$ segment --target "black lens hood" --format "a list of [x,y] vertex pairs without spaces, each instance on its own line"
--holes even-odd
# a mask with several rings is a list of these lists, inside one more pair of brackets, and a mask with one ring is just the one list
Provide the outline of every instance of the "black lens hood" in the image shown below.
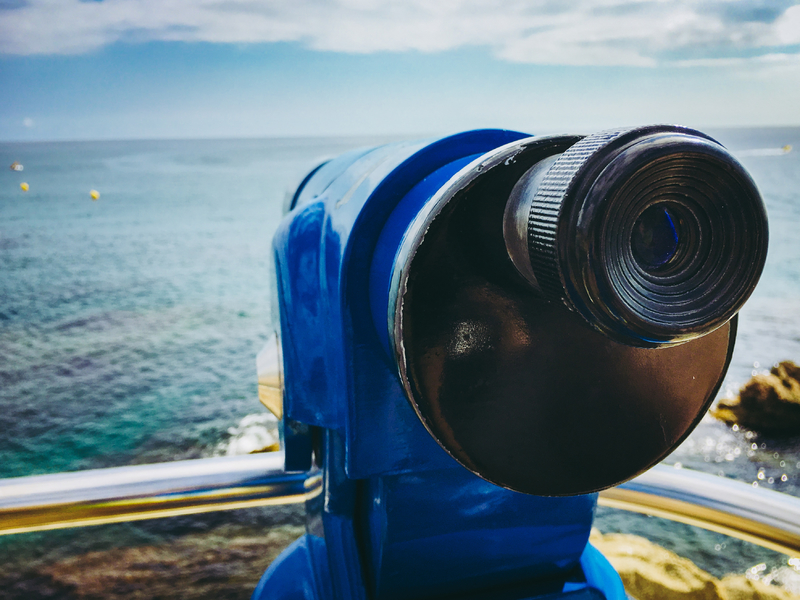
[[[701,132],[677,126],[654,126],[603,132],[586,137],[564,152],[543,176],[531,204],[528,225],[528,247],[532,271],[545,297],[561,301],[584,317],[591,326],[619,342],[640,347],[655,347],[682,343],[713,331],[734,316],[751,294],[763,270],[768,243],[766,212],[755,184],[740,163],[718,143]],[[677,245],[673,256],[655,270],[637,259],[632,247],[635,225],[643,213],[654,206],[662,207],[676,218]]]

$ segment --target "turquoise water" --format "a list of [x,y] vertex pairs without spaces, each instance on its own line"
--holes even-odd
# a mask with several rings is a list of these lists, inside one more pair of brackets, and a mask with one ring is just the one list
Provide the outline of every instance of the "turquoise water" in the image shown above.
[[[0,144],[0,389],[0,477],[215,455],[226,452],[248,415],[264,414],[256,394],[255,357],[269,330],[268,254],[271,236],[280,218],[284,195],[317,159],[380,140],[348,139],[289,139],[281,140],[147,141],[67,143]],[[800,359],[800,128],[711,131],[740,158],[763,191],[771,221],[771,248],[762,283],[742,313],[736,352],[724,388],[731,393],[753,373],[783,359]],[[771,439],[727,427],[708,418],[668,461],[800,495],[800,439]],[[757,559],[758,554],[733,557],[723,549],[708,552],[728,566]],[[599,521],[609,527],[638,527],[638,521],[601,513]],[[689,535],[670,525],[656,525],[665,539],[679,545]],[[14,160],[25,165],[22,173],[7,169]],[[796,149],[786,155],[777,150],[788,143]],[[91,188],[102,194],[96,203],[89,198]],[[706,550],[722,544],[703,538]],[[31,187],[25,194],[18,185],[24,181]]]
[[[263,412],[256,393],[255,358],[269,327],[268,252],[271,236],[280,218],[284,195],[318,156],[341,153],[365,140],[302,140],[183,141],[20,144],[0,144],[0,397],[0,477],[213,455],[245,415]],[[7,168],[15,160],[25,165],[18,173]],[[91,201],[90,189],[101,192],[98,202]],[[24,181],[31,187],[25,194],[18,185]]]

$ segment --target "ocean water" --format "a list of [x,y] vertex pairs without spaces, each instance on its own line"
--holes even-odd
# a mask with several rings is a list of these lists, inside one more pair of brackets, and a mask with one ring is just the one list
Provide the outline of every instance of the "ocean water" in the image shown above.
[[[270,239],[280,219],[284,195],[318,159],[384,140],[344,139],[296,139],[0,144],[0,477],[180,459],[247,451],[269,425],[256,396],[255,357],[270,329],[268,266]],[[710,131],[745,164],[763,193],[771,222],[770,254],[760,286],[742,312],[736,350],[722,393],[733,394],[752,374],[783,360],[800,358],[800,128]],[[707,417],[693,434],[667,461],[800,495],[800,438],[773,439],[729,428]],[[760,554],[731,548],[712,536],[702,539],[670,524],[600,510],[597,522],[607,529],[651,527],[668,544],[704,547],[718,572],[759,558]],[[15,160],[25,165],[21,173],[6,168]],[[783,154],[779,149],[789,143],[796,150]],[[101,193],[96,203],[89,196],[93,188]]]
[[[0,477],[206,456],[226,451],[226,444],[247,416],[265,413],[257,399],[255,357],[269,329],[270,316],[267,261],[272,233],[280,220],[284,194],[320,156],[337,154],[370,140],[300,140],[276,140],[119,142],[0,145],[0,307]],[[9,170],[12,160],[24,164],[22,173]],[[101,192],[98,202],[90,200],[91,189]],[[28,193],[19,189],[22,182],[30,184]]]

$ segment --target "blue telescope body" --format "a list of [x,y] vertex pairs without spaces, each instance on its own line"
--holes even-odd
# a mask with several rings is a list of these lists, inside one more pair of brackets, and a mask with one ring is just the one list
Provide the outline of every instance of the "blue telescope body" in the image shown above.
[[[282,429],[287,471],[309,471],[323,478],[323,492],[307,503],[307,532],[272,564],[253,595],[254,599],[343,599],[484,598],[515,600],[545,598],[625,600],[621,580],[605,558],[588,543],[598,490],[635,476],[665,456],[691,431],[714,397],[729,362],[735,335],[735,315],[755,284],[766,254],[766,220],[758,193],[741,166],[714,141],[696,131],[675,127],[650,127],[585,136],[532,137],[513,131],[479,130],[423,142],[404,142],[350,152],[318,167],[300,184],[273,241],[279,352],[282,357]],[[730,236],[714,238],[735,256],[729,260],[705,242],[721,230]],[[686,189],[698,171],[707,174],[696,193]]]

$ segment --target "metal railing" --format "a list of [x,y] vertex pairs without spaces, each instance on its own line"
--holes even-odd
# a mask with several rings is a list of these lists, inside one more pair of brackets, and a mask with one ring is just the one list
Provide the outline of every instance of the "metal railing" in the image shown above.
[[[0,535],[59,528],[75,527],[261,506],[304,502],[322,492],[321,473],[287,473],[283,471],[284,453],[275,453],[205,459],[15,478],[0,480]],[[634,480],[599,493],[599,505],[662,517],[729,535],[787,554],[800,556],[800,499],[743,483],[698,472],[659,465]]]
[[669,519],[735,537],[789,555],[800,556],[800,498],[740,482],[695,471],[660,465],[622,485],[602,491],[597,501],[600,505]]
[[271,505],[300,503],[322,492],[322,480],[319,474],[283,472],[284,452],[241,456],[203,459],[13,478],[0,480],[0,535],[61,528],[76,527]]

